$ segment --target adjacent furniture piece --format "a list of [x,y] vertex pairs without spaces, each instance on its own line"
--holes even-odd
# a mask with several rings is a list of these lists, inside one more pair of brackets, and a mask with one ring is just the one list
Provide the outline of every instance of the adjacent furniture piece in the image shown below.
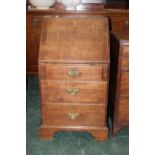
[[28,1],[32,4],[30,5],[34,7],[37,9],[48,9],[56,3],[56,0],[30,0]]
[[113,135],[117,135],[115,134],[123,127],[128,127],[129,125],[129,42],[128,33],[117,32],[111,34],[111,63],[110,78],[110,82],[109,101],[109,105],[110,115],[112,116],[113,130]]
[[44,18],[41,39],[39,58],[39,75],[41,98],[41,125],[39,131],[41,138],[49,138],[54,135],[55,132],[60,131],[86,131],[91,133],[98,140],[108,140],[107,113],[108,88],[109,82],[109,65],[110,61],[109,50],[109,29],[108,18],[100,16],[86,17],[87,16],[73,17],[54,16]]
[[53,7],[47,10],[42,10],[31,8],[30,7],[27,11],[26,18],[26,46],[26,67],[27,75],[37,75],[38,73],[38,58],[39,44],[40,40],[41,28],[43,21],[43,17],[47,16],[51,16],[55,15],[60,16],[70,16],[74,17],[83,15],[88,17],[94,15],[94,16],[99,15],[106,16],[109,18],[110,28],[111,31],[120,31],[124,32],[128,30],[128,10],[123,9],[123,3],[113,3],[107,2],[106,4],[102,3],[94,4],[96,3],[90,4],[88,3],[80,4],[75,11],[67,11],[64,6],[58,3]]

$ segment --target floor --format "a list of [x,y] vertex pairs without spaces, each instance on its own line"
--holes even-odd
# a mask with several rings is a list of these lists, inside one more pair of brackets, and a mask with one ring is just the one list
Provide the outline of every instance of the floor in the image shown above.
[[122,129],[116,137],[112,137],[111,133],[110,132],[109,141],[107,142],[101,142],[95,141],[91,135],[87,133],[81,132],[60,132],[56,133],[53,139],[47,140],[40,140],[38,136],[38,129],[40,121],[40,108],[39,93],[38,78],[34,76],[30,76],[32,77],[28,77],[27,90],[27,155],[128,155],[129,153],[129,130],[127,129]]

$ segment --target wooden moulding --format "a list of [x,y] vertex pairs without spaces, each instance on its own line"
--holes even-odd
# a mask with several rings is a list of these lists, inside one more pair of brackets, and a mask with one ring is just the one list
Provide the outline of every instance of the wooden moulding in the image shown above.
[[91,133],[93,137],[97,140],[101,140],[106,141],[108,140],[108,133],[109,131],[107,127],[87,127],[71,126],[53,126],[41,125],[39,129],[39,135],[41,139],[49,139],[53,137],[56,132],[63,131],[82,131],[86,132]]

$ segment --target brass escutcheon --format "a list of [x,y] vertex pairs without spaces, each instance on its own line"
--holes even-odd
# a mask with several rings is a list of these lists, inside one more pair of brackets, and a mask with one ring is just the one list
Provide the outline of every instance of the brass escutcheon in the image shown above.
[[69,95],[75,96],[80,90],[77,88],[69,88],[67,89],[66,90]]
[[74,78],[78,76],[79,76],[80,72],[76,69],[70,69],[68,72],[68,76]]
[[80,115],[79,113],[74,113],[71,112],[67,113],[68,118],[72,120],[76,120]]

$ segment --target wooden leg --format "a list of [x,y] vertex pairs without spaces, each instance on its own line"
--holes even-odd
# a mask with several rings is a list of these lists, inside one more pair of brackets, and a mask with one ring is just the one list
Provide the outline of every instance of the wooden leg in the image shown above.
[[118,125],[119,124],[114,124],[113,127],[113,136],[116,136],[119,131],[121,130],[122,126]]
[[53,138],[55,133],[57,130],[45,128],[44,127],[40,127],[39,130],[39,135],[41,139],[49,139]]
[[103,129],[105,130],[94,130],[90,131],[90,132],[95,139],[101,141],[107,141],[108,139],[108,129]]

